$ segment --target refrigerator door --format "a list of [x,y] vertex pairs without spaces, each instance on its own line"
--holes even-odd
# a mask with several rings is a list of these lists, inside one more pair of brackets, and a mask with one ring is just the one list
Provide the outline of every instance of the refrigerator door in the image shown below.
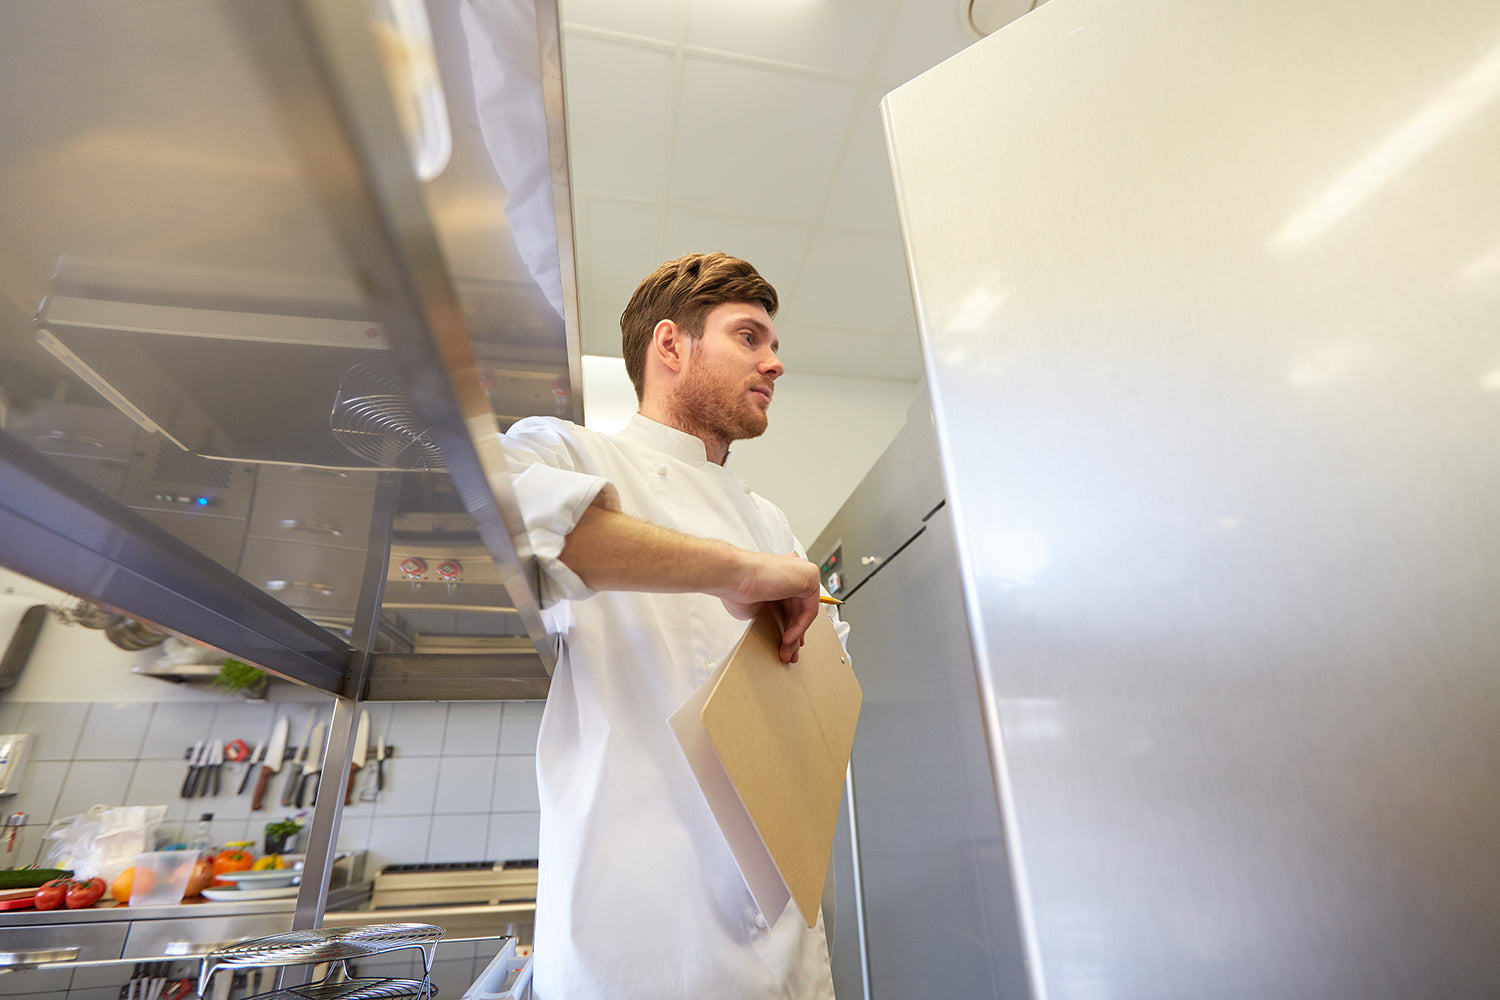
[[1500,870],[1499,726],[1500,566],[1500,410],[1500,184],[1500,7],[1486,0],[1420,6],[1388,0],[1206,4],[1185,0],[1051,2],[886,97],[884,111],[985,716],[1035,998],[1489,998],[1500,994]]

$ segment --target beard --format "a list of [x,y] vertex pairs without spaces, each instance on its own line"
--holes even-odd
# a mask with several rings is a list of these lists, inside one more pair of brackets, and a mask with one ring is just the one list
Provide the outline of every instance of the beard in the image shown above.
[[[686,378],[679,383],[669,409],[681,429],[699,436],[712,436],[727,443],[759,437],[768,427],[768,414],[750,397],[749,388],[758,380],[732,377],[718,371],[695,365]],[[697,351],[699,345],[695,343],[692,350]]]

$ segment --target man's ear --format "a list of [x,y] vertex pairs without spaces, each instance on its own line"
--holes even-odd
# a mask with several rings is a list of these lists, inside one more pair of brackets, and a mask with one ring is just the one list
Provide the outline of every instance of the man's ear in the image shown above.
[[689,347],[688,339],[678,326],[672,320],[662,319],[653,329],[652,350],[660,362],[675,373],[681,373]]

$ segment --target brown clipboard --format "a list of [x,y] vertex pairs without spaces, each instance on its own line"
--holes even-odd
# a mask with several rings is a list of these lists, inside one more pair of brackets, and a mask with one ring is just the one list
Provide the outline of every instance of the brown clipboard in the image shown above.
[[670,721],[763,916],[774,924],[790,898],[795,900],[808,927],[815,926],[830,857],[838,809],[863,694],[827,608],[820,607],[795,664],[782,664],[779,658],[781,628],[779,613],[763,610],[716,671]]

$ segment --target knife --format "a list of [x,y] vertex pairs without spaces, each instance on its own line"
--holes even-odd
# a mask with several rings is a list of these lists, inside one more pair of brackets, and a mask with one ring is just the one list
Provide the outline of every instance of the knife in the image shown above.
[[346,785],[344,805],[352,805],[352,793],[356,776],[366,761],[368,748],[369,718],[368,711],[362,711],[356,734],[348,781]]
[[253,812],[263,808],[263,801],[272,776],[278,772],[283,765],[289,733],[289,719],[283,716],[276,724],[263,758],[263,765],[253,793],[251,808]]
[[316,710],[311,713],[292,765],[281,798],[281,805],[290,807],[297,799],[300,788],[303,766],[307,759],[310,740],[317,714]]
[[256,770],[256,764],[263,760],[267,742],[261,740],[246,759],[247,766],[237,791],[235,795],[242,795],[248,786],[252,775]]
[[211,744],[208,764],[205,771],[202,794],[217,797],[220,793],[222,764],[223,766],[223,744],[215,740]]
[[311,793],[308,806],[316,801],[317,784],[320,778],[323,756],[324,724],[319,722],[314,729],[310,742],[310,751],[309,766],[301,778],[301,785],[297,794],[296,803],[299,808],[303,806],[304,794],[311,785]]
[[182,798],[192,798],[196,790],[198,774],[206,759],[207,747],[207,741],[201,740],[195,743],[189,755],[189,767],[180,794]]
[[386,745],[383,736],[379,739],[377,757],[377,780],[376,784],[377,792],[383,791],[384,785],[384,768],[383,766],[388,754]]

